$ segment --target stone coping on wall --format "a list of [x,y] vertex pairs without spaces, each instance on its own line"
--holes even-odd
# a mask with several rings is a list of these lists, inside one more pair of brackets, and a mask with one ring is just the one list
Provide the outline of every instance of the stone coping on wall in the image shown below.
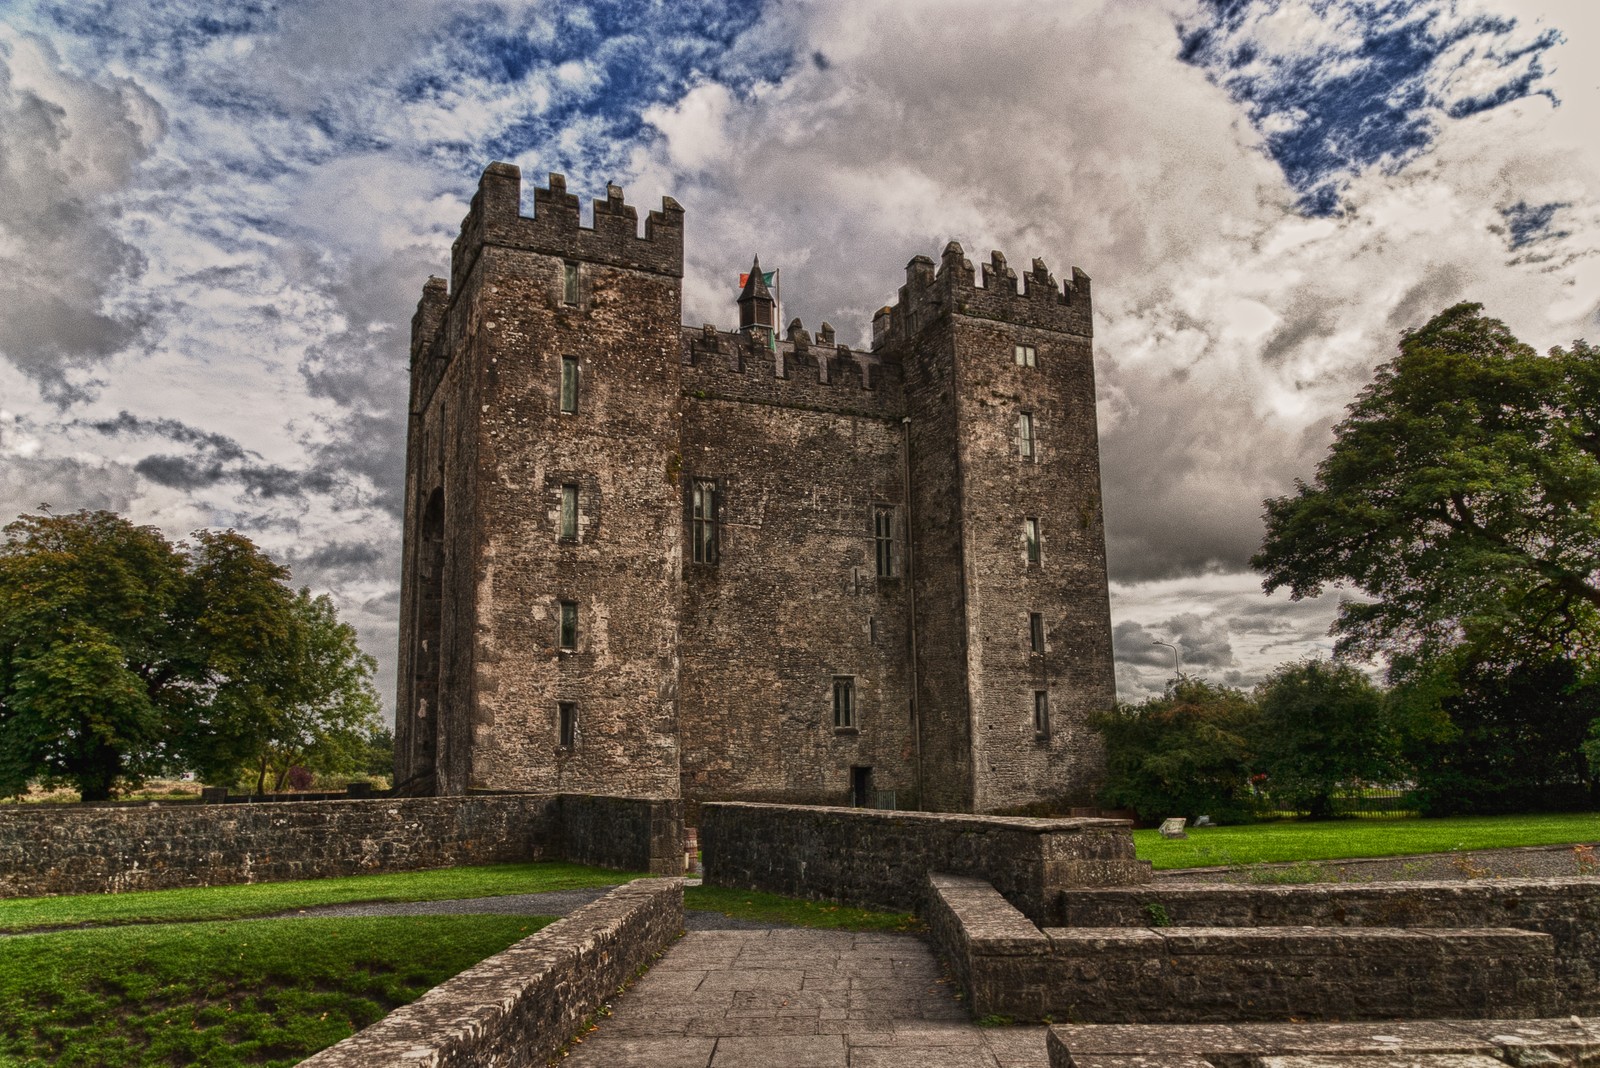
[[500,953],[455,976],[353,1036],[300,1063],[307,1068],[463,1068],[482,1066],[542,1068],[603,1003],[683,932],[683,879],[640,879],[620,887]]
[[1087,817],[1056,819],[732,802],[709,802],[701,805],[699,833],[708,884],[902,911],[920,907],[926,897],[928,872],[938,871],[982,877],[1032,920],[1050,922],[1059,903],[1057,891],[1067,886],[1142,884],[1149,880],[1150,866],[1135,857],[1130,821]]
[[1506,1065],[1576,1068],[1600,1063],[1600,1018],[1568,1018],[1448,1020],[1357,1023],[1194,1025],[1059,1025],[1051,1027],[1047,1041],[1051,1068],[1476,1068],[1502,1068]]

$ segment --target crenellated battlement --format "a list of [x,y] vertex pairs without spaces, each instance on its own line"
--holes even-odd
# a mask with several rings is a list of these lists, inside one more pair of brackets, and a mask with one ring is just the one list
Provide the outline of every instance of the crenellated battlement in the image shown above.
[[581,225],[579,197],[567,192],[564,175],[551,173],[548,186],[534,188],[534,216],[521,216],[521,175],[518,167],[496,161],[486,167],[452,250],[451,292],[460,289],[484,245],[495,245],[551,255],[573,260],[681,277],[683,260],[683,208],[671,197],[662,197],[662,208],[647,213],[643,235],[639,233],[637,208],[625,202],[621,187],[608,183],[605,200],[595,200],[593,226]]
[[978,273],[958,242],[948,242],[937,265],[928,256],[918,255],[906,264],[906,283],[900,288],[896,304],[882,309],[874,317],[873,344],[874,352],[913,336],[935,318],[946,313],[970,316],[1088,337],[1092,335],[1092,307],[1089,276],[1074,266],[1069,280],[1059,285],[1042,259],[1035,258],[1027,272],[1019,276],[1000,251],[994,251]]
[[769,346],[764,335],[722,331],[710,323],[700,328],[684,327],[682,334],[683,389],[685,393],[841,410],[891,413],[899,407],[899,364],[885,362],[880,356],[833,342],[833,329],[825,323],[814,340],[798,319],[791,321],[784,337]]

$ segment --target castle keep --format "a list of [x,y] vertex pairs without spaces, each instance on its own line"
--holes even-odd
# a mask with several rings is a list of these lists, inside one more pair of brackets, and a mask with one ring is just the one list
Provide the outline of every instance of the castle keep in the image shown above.
[[1039,259],[1020,277],[997,252],[978,274],[957,244],[911,261],[895,305],[876,313],[869,352],[836,343],[832,327],[777,329],[773,299],[756,266],[738,298],[739,330],[681,325],[683,209],[669,197],[644,223],[613,185],[585,227],[560,175],[534,191],[532,217],[522,216],[518,168],[490,164],[453,248],[450,279],[429,278],[413,321],[396,780],[422,792],[549,791],[1001,811],[1040,802],[1085,804],[1104,760],[1084,717],[1114,700],[1093,381],[1089,278],[1076,269],[1059,285]]

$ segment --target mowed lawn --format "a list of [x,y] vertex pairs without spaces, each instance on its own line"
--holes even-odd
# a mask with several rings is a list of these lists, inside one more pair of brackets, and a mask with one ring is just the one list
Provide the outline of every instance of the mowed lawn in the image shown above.
[[1425,853],[1460,852],[1522,846],[1600,844],[1600,813],[1567,813],[1515,816],[1438,818],[1365,818],[1315,822],[1287,821],[1223,827],[1190,828],[1186,840],[1166,840],[1154,829],[1134,831],[1137,855],[1160,869],[1392,856]]
[[114,1066],[192,1064],[288,1066],[344,1038],[462,970],[532,934],[551,921],[549,917],[447,916],[439,917],[321,918],[127,926],[0,938],[0,1065]]
[[218,920],[268,915],[321,905],[387,901],[428,901],[532,893],[614,885],[638,878],[638,874],[562,862],[487,865],[438,870],[213,887],[0,900],[0,931],[22,931],[79,925]]

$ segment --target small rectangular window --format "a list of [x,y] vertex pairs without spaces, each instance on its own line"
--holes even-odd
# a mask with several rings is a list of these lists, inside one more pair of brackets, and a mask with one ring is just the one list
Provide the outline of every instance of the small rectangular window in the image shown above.
[[693,480],[691,490],[691,528],[692,558],[695,563],[716,564],[718,560],[718,538],[716,504],[716,483],[711,480]]
[[579,303],[579,283],[578,264],[571,261],[564,263],[563,276],[564,289],[563,294],[564,303],[571,305]]
[[577,712],[577,705],[573,702],[558,702],[558,744],[561,748],[570,749],[574,747],[575,739]]
[[835,676],[833,683],[833,705],[834,725],[836,729],[854,729],[856,725],[855,714],[855,681],[853,677]]
[[1028,566],[1038,566],[1041,561],[1041,541],[1040,522],[1037,517],[1029,517],[1025,519],[1024,536],[1027,558]]
[[875,616],[869,616],[869,643],[875,645],[878,643],[878,628],[877,621]]
[[564,356],[561,360],[560,399],[560,412],[565,413],[576,413],[578,409],[578,390],[579,362],[576,357]]
[[1036,735],[1040,737],[1046,737],[1049,733],[1049,715],[1048,692],[1043,690],[1035,690],[1033,694],[1033,724]]
[[575,601],[560,601],[559,648],[568,651],[577,650],[578,634],[578,607]]
[[874,511],[874,524],[876,559],[876,575],[880,578],[893,577],[895,573],[894,566],[894,527],[895,511],[893,507],[876,507]]
[[1041,655],[1045,650],[1045,640],[1044,623],[1042,614],[1037,612],[1030,612],[1029,617],[1030,651]]
[[1020,412],[1017,419],[1017,439],[1020,457],[1025,460],[1032,460],[1035,454],[1033,417],[1030,412]]
[[1018,344],[1014,345],[1014,357],[1016,365],[1020,367],[1034,367],[1036,363],[1035,347],[1031,345]]
[[560,537],[564,539],[576,539],[578,534],[578,486],[574,484],[564,484],[561,488]]

